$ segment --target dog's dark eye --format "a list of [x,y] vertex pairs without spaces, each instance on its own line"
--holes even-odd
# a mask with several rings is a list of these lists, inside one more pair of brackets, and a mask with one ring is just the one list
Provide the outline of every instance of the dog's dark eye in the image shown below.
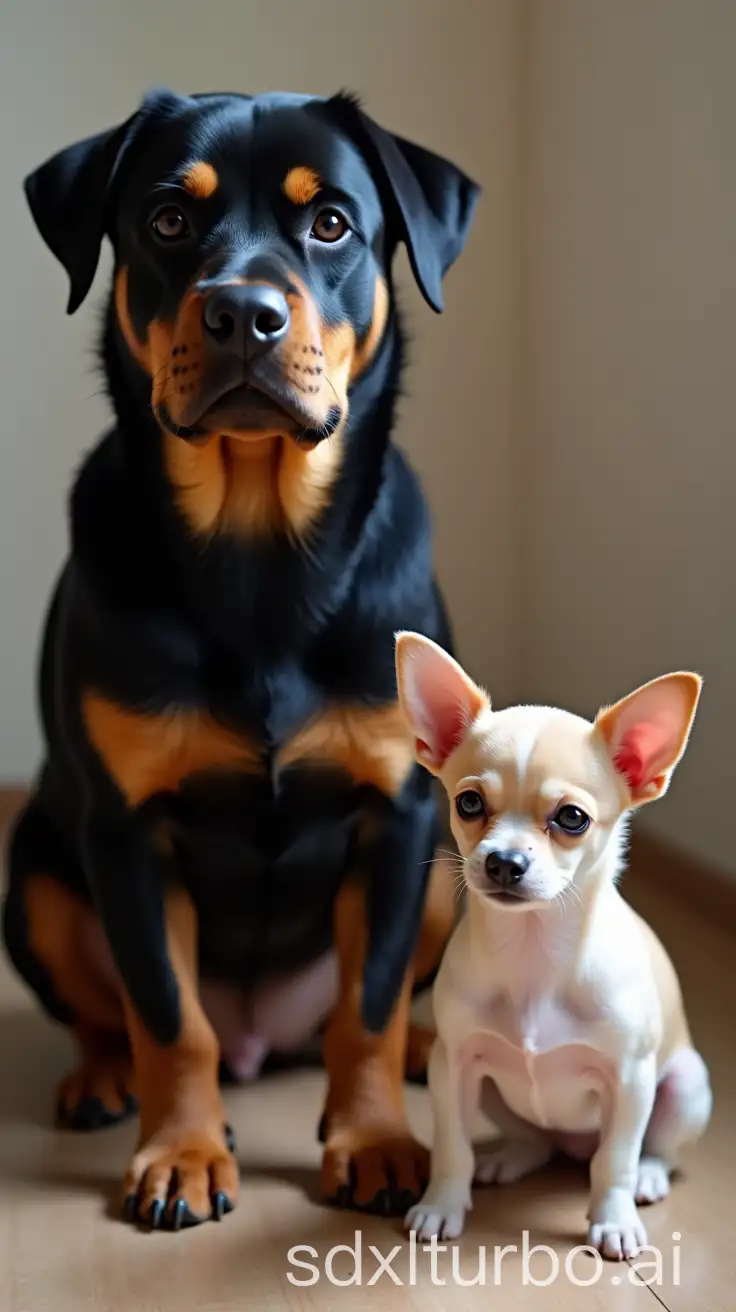
[[332,209],[325,209],[318,214],[315,220],[310,234],[319,241],[325,243],[334,243],[341,239],[350,229],[346,219],[339,211]]
[[582,809],[570,804],[565,804],[559,808],[553,818],[553,823],[564,832],[570,835],[578,836],[585,832],[591,823],[590,818]]
[[457,796],[455,803],[457,813],[461,819],[472,820],[484,817],[486,813],[485,803],[481,794],[475,790],[466,790]]
[[151,220],[151,225],[156,236],[163,242],[173,242],[181,240],[189,234],[189,227],[186,217],[176,206],[170,205],[159,210]]

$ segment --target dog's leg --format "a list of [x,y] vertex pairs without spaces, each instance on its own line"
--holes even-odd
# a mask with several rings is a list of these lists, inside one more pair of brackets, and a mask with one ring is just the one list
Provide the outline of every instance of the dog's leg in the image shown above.
[[442,1040],[438,1039],[433,1048],[429,1064],[428,1079],[433,1112],[434,1134],[430,1183],[422,1199],[406,1213],[405,1228],[416,1232],[419,1240],[427,1240],[435,1236],[446,1239],[456,1239],[462,1232],[466,1213],[472,1205],[471,1189],[474,1167],[474,1154],[471,1137],[471,1120],[477,1102],[479,1075],[471,1066],[461,1065]]
[[644,1058],[629,1058],[619,1072],[616,1087],[612,1090],[611,1103],[604,1127],[600,1145],[591,1162],[591,1198],[588,1212],[590,1245],[599,1250],[604,1257],[615,1260],[627,1259],[642,1245],[647,1243],[646,1232],[637,1213],[635,1198],[643,1139],[654,1105],[656,1086],[656,1059],[653,1053]]
[[492,1079],[486,1078],[483,1082],[481,1093],[481,1106],[483,1111],[504,1137],[487,1152],[478,1157],[475,1168],[475,1182],[483,1184],[501,1184],[512,1183],[542,1168],[551,1159],[554,1149],[554,1140],[550,1134],[517,1116],[507,1106]]
[[219,1045],[200,1003],[197,986],[197,926],[194,906],[185,891],[174,887],[165,894],[165,918],[169,958],[179,989],[180,1023],[177,1039],[167,1045],[155,1041],[126,997],[126,1017],[133,1050],[141,1111],[140,1144],[126,1176],[124,1190],[126,1216],[141,1219],[155,1226],[165,1222],[177,1229],[214,1217],[218,1219],[235,1205],[238,1189],[238,1168],[227,1146],[225,1120],[218,1084]]
[[23,899],[29,947],[51,979],[55,993],[69,1009],[81,1057],[79,1066],[62,1081],[57,1092],[57,1120],[62,1126],[76,1130],[91,1130],[114,1124],[135,1111],[134,1080],[131,1056],[115,970],[97,914],[66,886],[50,874],[27,874],[23,881]]
[[431,1014],[431,1001],[423,995],[426,988],[428,994],[457,919],[458,907],[454,866],[444,855],[436,853],[430,873],[418,942],[414,958],[414,976],[417,986],[421,986],[421,999],[422,1017],[427,1023],[414,1019],[410,1022],[407,1045],[406,1078],[415,1083],[425,1083],[431,1050],[436,1034]]
[[681,1148],[697,1140],[709,1122],[712,1106],[712,1096],[708,1071],[699,1053],[691,1047],[682,1047],[671,1056],[659,1082],[653,1112],[645,1135],[643,1153],[639,1165],[636,1200],[640,1204],[649,1204],[662,1200],[669,1192],[670,1173],[677,1167]]
[[363,970],[365,958],[368,920],[363,887],[348,882],[338,894],[335,919],[335,938],[340,970],[340,999],[325,1032],[324,1053],[329,1083],[324,1122],[323,1186],[326,1198],[337,1203],[385,1213],[403,1211],[421,1190],[428,1173],[428,1152],[414,1140],[404,1116],[403,1084],[412,974],[407,974],[390,1018],[382,1033],[369,1033],[362,1019]]
[[93,908],[72,890],[72,884],[84,882],[81,869],[47,813],[41,793],[36,792],[18,817],[8,847],[8,888],[3,907],[3,933],[8,952],[17,970],[38,996],[49,1017],[72,1028],[81,1051],[80,1065],[60,1084],[57,1101],[58,1120],[69,1129],[88,1130],[117,1122],[134,1110],[132,1066],[117,976],[99,919]]

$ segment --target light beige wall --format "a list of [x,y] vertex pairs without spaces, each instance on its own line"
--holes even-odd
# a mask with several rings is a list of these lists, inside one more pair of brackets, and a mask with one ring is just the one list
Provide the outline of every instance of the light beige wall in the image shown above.
[[[65,548],[64,497],[72,471],[107,419],[90,348],[98,309],[87,305],[74,320],[65,320],[66,279],[35,233],[21,194],[21,177],[51,151],[128,115],[146,86],[169,83],[180,91],[218,89],[257,91],[277,87],[323,93],[350,86],[383,123],[452,157],[485,184],[486,190],[469,249],[447,282],[447,314],[437,320],[408,288],[406,302],[414,344],[400,434],[425,479],[437,517],[438,557],[465,655],[476,672],[486,675],[492,619],[478,604],[487,580],[487,559],[479,547],[489,515],[488,488],[494,487],[494,615],[508,632],[511,558],[508,457],[512,444],[515,260],[513,203],[518,8],[512,0],[383,0],[320,7],[301,0],[209,0],[203,5],[183,5],[177,0],[134,0],[114,5],[95,0],[18,0],[0,7],[0,157],[3,183],[0,216],[3,292],[0,302],[0,394],[2,398],[0,526],[0,779],[23,779],[34,769],[38,748],[33,702],[33,662],[45,599]],[[505,641],[492,652],[494,681],[508,691],[511,663]],[[97,281],[94,300],[99,303],[103,281]]]
[[735,871],[733,840],[736,629],[736,509],[736,150],[736,4],[727,0],[532,0],[526,32],[524,119],[524,435],[515,500],[523,541],[523,661],[520,670],[525,696],[549,699],[586,712],[666,669],[692,666],[705,674],[705,694],[692,745],[669,799],[646,813],[651,827]]

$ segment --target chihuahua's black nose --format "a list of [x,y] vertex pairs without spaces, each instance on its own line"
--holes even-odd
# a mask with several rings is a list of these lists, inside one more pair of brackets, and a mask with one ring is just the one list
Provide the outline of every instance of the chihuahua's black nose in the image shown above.
[[492,850],[487,855],[485,864],[486,872],[492,883],[504,890],[519,884],[529,867],[529,860],[527,856],[518,850]]
[[229,353],[241,354],[246,360],[269,350],[285,337],[289,328],[289,310],[285,296],[278,288],[262,283],[232,283],[213,288],[206,297],[203,309],[203,321],[206,334],[215,346]]

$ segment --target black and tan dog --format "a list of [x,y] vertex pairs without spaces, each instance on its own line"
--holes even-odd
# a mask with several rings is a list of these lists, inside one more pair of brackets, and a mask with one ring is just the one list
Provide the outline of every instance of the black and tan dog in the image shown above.
[[59,1117],[76,1129],[110,1123],[140,1102],[141,1142],[124,1182],[127,1216],[177,1228],[230,1210],[239,1187],[217,1082],[220,1055],[241,1075],[255,1073],[268,1048],[290,1047],[325,1021],[324,1193],[345,1205],[404,1210],[422,1186],[426,1157],[404,1120],[402,1089],[412,988],[437,962],[451,921],[451,900],[430,876],[435,807],[397,707],[392,638],[397,628],[419,630],[447,646],[449,634],[432,573],[427,510],[415,479],[390,439],[403,351],[390,270],[396,243],[406,242],[416,279],[430,305],[440,310],[442,277],[465,243],[477,189],[455,166],[379,128],[348,98],[218,95],[189,98],[155,92],[124,125],[64,150],[27,179],[26,191],[37,226],[71,277],[70,313],[89,292],[105,233],[115,249],[114,286],[105,323],[103,358],[117,423],[86,458],[71,497],[72,550],[50,608],[40,674],[47,761],[12,840],[4,935],[14,962],[51,1015],[75,1028],[82,1064],[59,1090]]

